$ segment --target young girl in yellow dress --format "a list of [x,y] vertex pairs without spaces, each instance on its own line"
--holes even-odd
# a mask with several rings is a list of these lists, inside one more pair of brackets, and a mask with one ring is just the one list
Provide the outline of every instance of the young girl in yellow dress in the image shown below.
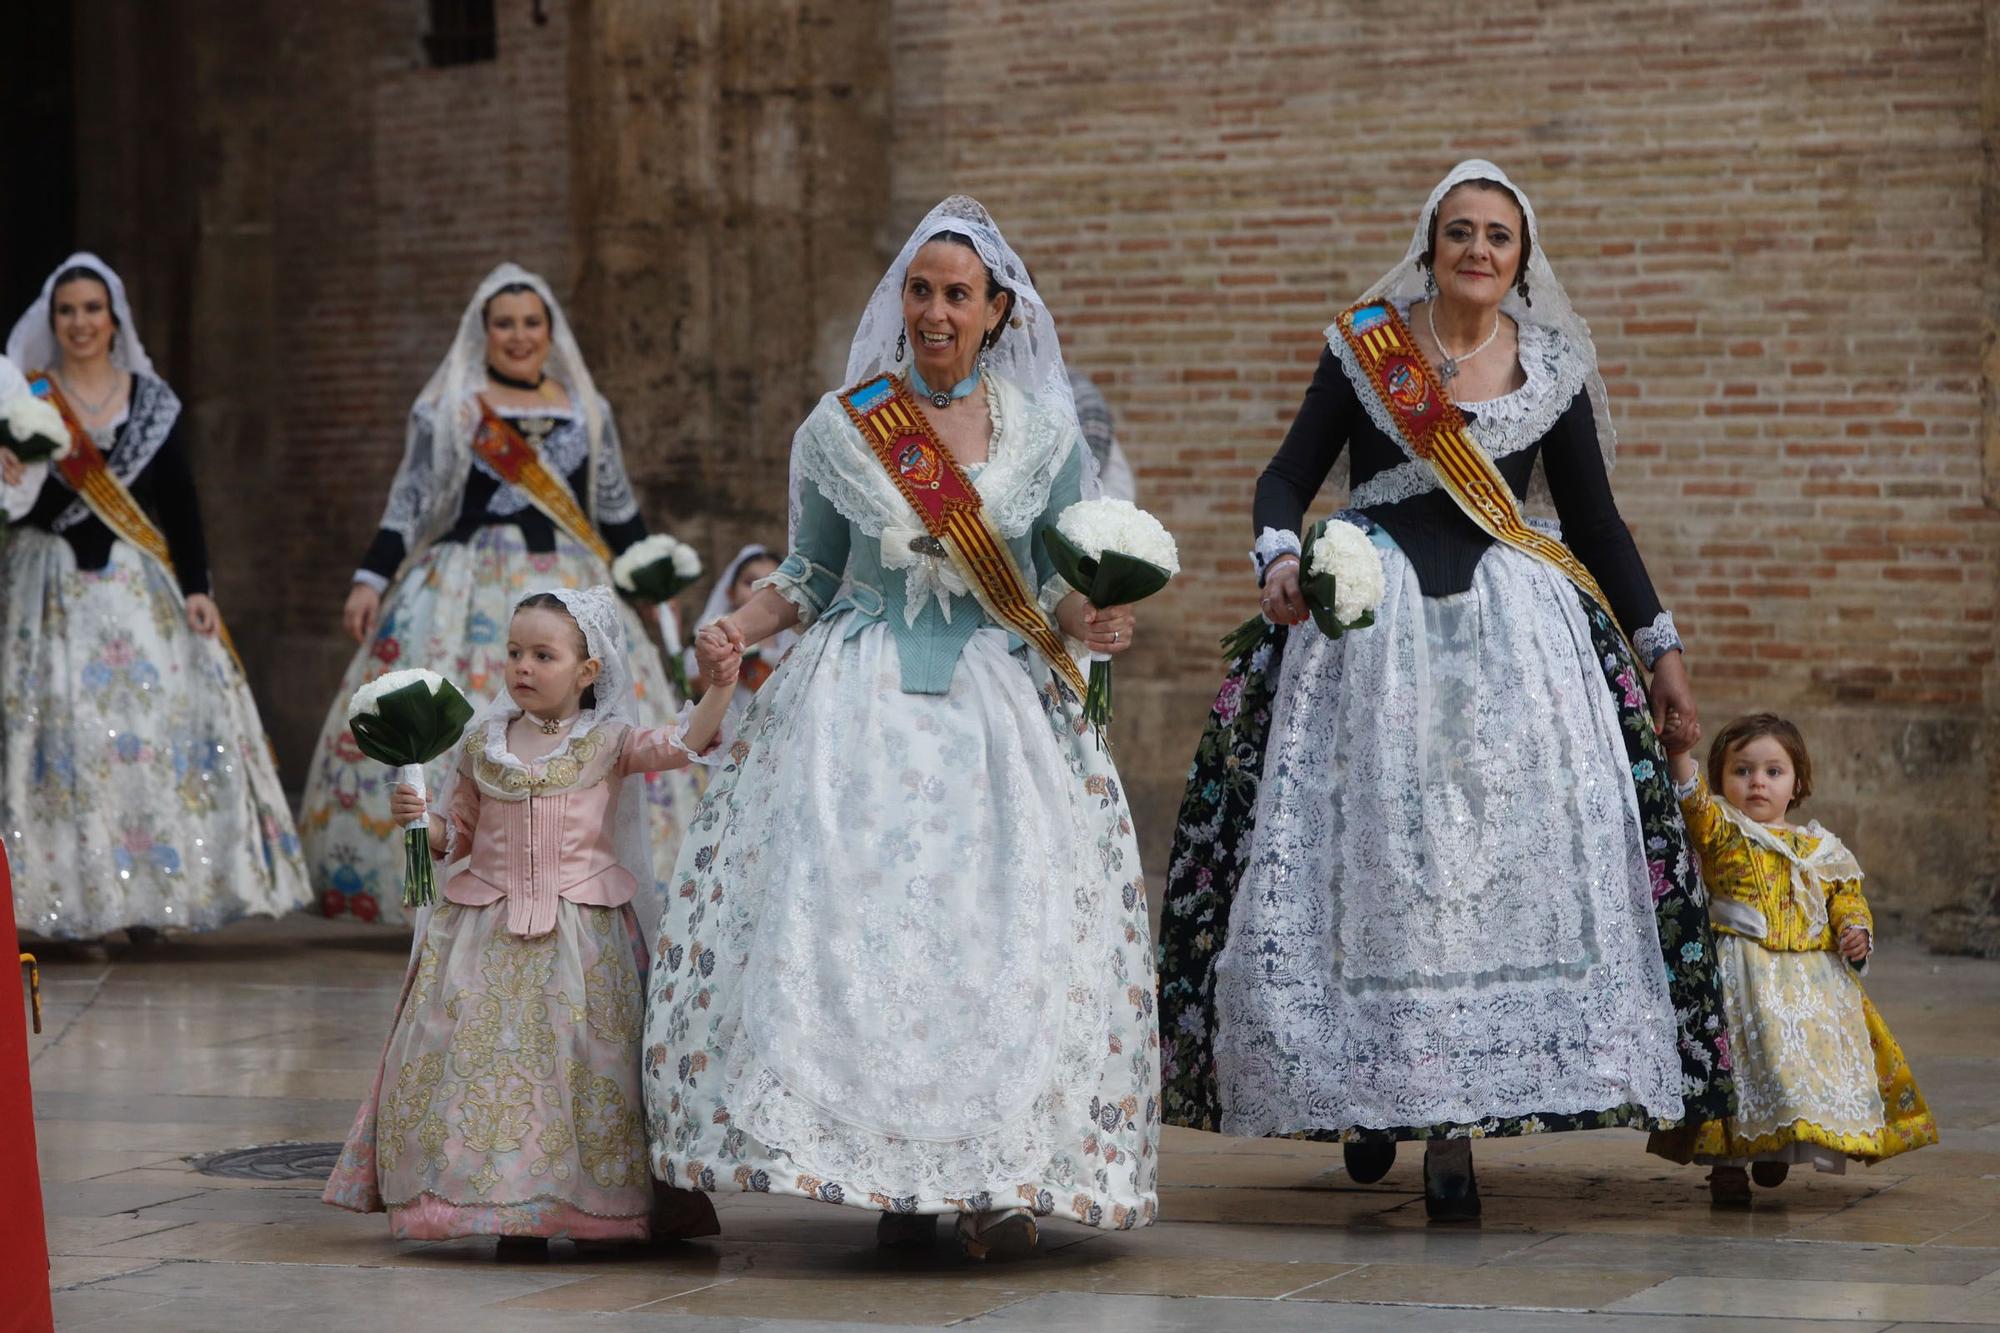
[[1651,1150],[1665,1157],[1709,1165],[1712,1201],[1741,1207],[1751,1201],[1747,1173],[1766,1188],[1782,1183],[1794,1162],[1839,1174],[1849,1159],[1870,1163],[1937,1141],[1936,1126],[1897,1044],[1859,982],[1872,952],[1872,916],[1862,892],[1862,870],[1840,840],[1815,821],[1801,827],[1788,823],[1789,812],[1812,794],[1810,757],[1797,726],[1773,714],[1760,713],[1729,722],[1710,748],[1706,781],[1688,751],[1670,755],[1671,775],[1707,883],[1739,1102],[1738,1115],[1653,1136]]

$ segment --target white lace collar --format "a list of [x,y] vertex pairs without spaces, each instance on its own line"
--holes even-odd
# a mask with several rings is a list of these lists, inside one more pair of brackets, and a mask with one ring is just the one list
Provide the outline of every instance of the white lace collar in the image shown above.
[[[987,461],[976,469],[966,468],[994,523],[1009,539],[1024,534],[1045,506],[1053,483],[1075,441],[1073,431],[1063,430],[1057,414],[1045,411],[1014,384],[997,376],[988,376],[988,404],[993,426]],[[885,527],[909,525],[914,514],[848,416],[837,392],[824,396],[794,442],[795,464],[841,514],[869,537],[879,537]]]
[[512,721],[522,716],[524,710],[515,706],[495,713],[486,719],[483,749],[485,756],[491,763],[518,771],[532,773],[545,769],[554,760],[566,756],[575,745],[598,726],[598,716],[594,709],[582,709],[570,725],[561,745],[532,761],[521,759],[508,748],[507,733]]
[[[1460,405],[1470,418],[1470,434],[1496,462],[1539,442],[1582,389],[1590,367],[1558,329],[1529,322],[1518,323],[1518,359],[1525,377],[1522,386],[1495,398]],[[1439,488],[1433,467],[1412,455],[1387,407],[1382,403],[1345,338],[1336,336],[1328,342],[1374,425],[1406,455],[1406,461],[1355,485],[1349,501],[1356,509],[1390,504]],[[1410,303],[1396,302],[1397,311],[1407,322]]]

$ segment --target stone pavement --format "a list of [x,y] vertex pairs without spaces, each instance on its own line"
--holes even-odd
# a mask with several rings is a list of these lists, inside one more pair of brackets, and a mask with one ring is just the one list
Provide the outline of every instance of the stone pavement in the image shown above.
[[1162,1224],[1124,1235],[1050,1224],[1043,1258],[1006,1268],[965,1265],[943,1238],[934,1255],[896,1260],[873,1250],[873,1216],[801,1201],[723,1196],[723,1238],[605,1258],[558,1246],[546,1266],[499,1266],[489,1242],[393,1243],[384,1218],[351,1216],[318,1203],[319,1181],[249,1181],[196,1174],[189,1156],[252,1145],[341,1138],[371,1078],[407,945],[392,931],[302,918],[242,924],[210,937],[45,964],[47,1028],[31,1047],[58,1325],[65,1330],[309,1330],[360,1325],[525,1330],[663,1328],[697,1333],[965,1326],[978,1331],[1284,1333],[1294,1330],[1542,1330],[1739,1333],[2000,1327],[2000,963],[1930,957],[1889,946],[1869,982],[1945,1129],[1944,1144],[1842,1177],[1798,1175],[1747,1213],[1712,1213],[1700,1172],[1645,1156],[1641,1135],[1618,1131],[1481,1144],[1477,1153],[1487,1218],[1478,1228],[1428,1226],[1413,1151],[1377,1186],[1349,1183],[1336,1148],[1169,1131],[1163,1149]]

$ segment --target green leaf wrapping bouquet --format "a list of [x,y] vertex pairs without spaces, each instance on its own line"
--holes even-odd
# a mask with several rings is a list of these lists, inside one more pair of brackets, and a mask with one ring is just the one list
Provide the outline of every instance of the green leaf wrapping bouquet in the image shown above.
[[[1327,518],[1315,524],[1305,536],[1300,556],[1301,586],[1311,618],[1324,636],[1335,640],[1347,631],[1371,627],[1385,592],[1385,578],[1379,552],[1362,528],[1339,518]],[[1261,614],[1248,619],[1221,640],[1225,660],[1232,660],[1251,649],[1262,637],[1266,620]]]
[[665,656],[666,669],[682,699],[688,698],[689,688],[683,656],[684,647],[672,599],[698,580],[703,571],[703,563],[694,547],[664,533],[651,535],[631,545],[612,564],[613,583],[621,593],[636,599],[656,603]]
[[[357,689],[348,706],[348,724],[358,749],[367,757],[399,769],[398,780],[412,786],[427,800],[424,765],[455,746],[475,711],[458,689],[434,671],[415,669],[389,672]],[[423,816],[405,829],[406,862],[403,903],[409,909],[436,903],[435,878],[428,833],[428,816]]]
[[[1121,499],[1083,500],[1066,508],[1043,534],[1043,544],[1058,573],[1096,609],[1132,604],[1158,593],[1180,570],[1175,540],[1154,516]],[[1092,652],[1083,717],[1101,732],[1112,718],[1111,656]]]

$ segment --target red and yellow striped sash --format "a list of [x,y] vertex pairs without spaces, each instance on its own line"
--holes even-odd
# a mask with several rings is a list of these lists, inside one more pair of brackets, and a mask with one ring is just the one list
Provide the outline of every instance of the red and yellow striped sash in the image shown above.
[[[125,485],[110,469],[106,458],[51,376],[45,372],[29,377],[30,390],[55,406],[71,436],[70,454],[54,465],[66,484],[82,499],[91,512],[120,539],[158,563],[174,579],[174,569],[168,542]],[[241,671],[241,659],[226,624],[218,617],[218,636]]]
[[1059,677],[1081,698],[1087,690],[1086,680],[1026,584],[1006,542],[991,522],[979,493],[942,444],[902,380],[885,374],[843,393],[839,399],[895,485],[964,578],[987,615],[1036,647]]
[[1338,327],[1413,456],[1430,463],[1441,484],[1467,516],[1492,538],[1554,567],[1592,599],[1617,625],[1609,601],[1591,573],[1563,543],[1526,525],[1508,481],[1470,433],[1465,418],[1447,394],[1395,308],[1386,302],[1357,304],[1339,316]]
[[522,490],[545,515],[609,566],[614,555],[563,479],[548,468],[537,451],[509,421],[497,414],[482,396],[478,399],[482,418],[471,444],[476,454],[506,482]]

